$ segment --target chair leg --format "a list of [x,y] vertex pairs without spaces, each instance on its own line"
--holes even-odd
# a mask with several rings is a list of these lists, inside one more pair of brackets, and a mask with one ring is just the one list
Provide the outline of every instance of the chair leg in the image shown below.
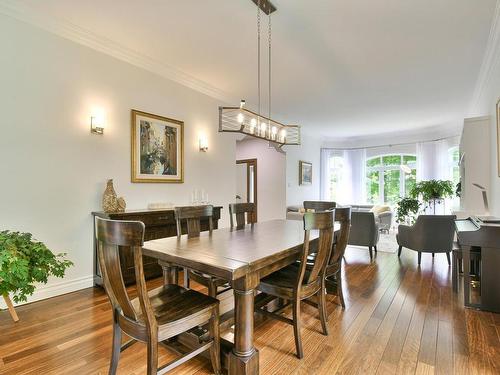
[[446,252],[447,260],[449,266],[451,265],[450,254],[450,252]]
[[189,270],[188,268],[184,268],[184,276],[183,274],[184,282],[184,287],[187,289],[189,289],[190,285],[189,274]]
[[293,321],[294,333],[296,348],[296,354],[299,359],[303,359],[303,353],[300,329],[301,331],[300,302],[300,298],[299,300],[298,298],[294,300],[293,307]]
[[422,252],[421,254],[421,252],[418,252],[418,265],[422,264],[421,263]]
[[158,370],[158,345],[157,338],[148,337],[147,350],[147,375],[156,375]]
[[326,294],[324,286],[324,282],[323,281],[323,285],[318,292],[318,310],[322,327],[323,333],[326,337],[328,334],[327,318],[326,303],[326,298],[325,296]]
[[217,287],[215,283],[215,281],[210,280],[208,283],[208,294],[211,298],[212,297],[216,298],[217,294]]
[[113,335],[112,348],[112,352],[109,371],[109,375],[115,375],[117,371],[121,348],[121,344],[122,332],[117,320],[118,319],[116,311],[113,314]]
[[374,259],[373,258],[372,246],[369,246],[369,250],[370,260]]
[[337,292],[338,297],[342,307],[343,308],[345,309],[345,303],[343,295],[342,282],[341,272],[340,269],[336,276]]
[[377,252],[377,246],[375,244],[374,248],[376,254]]
[[214,309],[213,315],[209,323],[209,328],[210,334],[213,340],[213,344],[210,348],[210,354],[211,362],[213,369],[215,375],[221,374],[220,351],[220,343],[219,320],[219,313],[218,309]]
[[400,245],[399,244],[398,251],[398,257],[402,256],[401,255],[402,250],[402,246]]
[[435,253],[432,253],[432,258],[436,257],[435,256]]

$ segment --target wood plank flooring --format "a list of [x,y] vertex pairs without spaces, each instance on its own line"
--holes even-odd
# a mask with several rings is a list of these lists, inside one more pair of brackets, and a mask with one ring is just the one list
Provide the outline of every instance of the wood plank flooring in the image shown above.
[[[320,325],[315,308],[303,304],[303,327],[302,334],[305,356],[303,360],[296,359],[292,327],[284,323],[267,319],[259,320],[256,324],[255,341],[260,353],[260,374],[500,374],[500,315],[464,309],[461,299],[451,291],[451,272],[444,254],[433,257],[424,254],[421,268],[416,266],[416,253],[405,249],[400,260],[396,254],[378,252],[374,261],[370,263],[368,251],[360,248],[348,248],[345,259],[344,278],[345,311],[337,305],[334,297],[328,296],[329,327],[330,335],[326,337],[320,334]],[[111,345],[111,311],[107,298],[101,289],[92,288],[17,308],[21,321],[16,324],[11,321],[7,311],[0,312],[0,374],[107,374]],[[121,355],[119,374],[136,375],[145,373],[146,350],[143,344],[136,344]],[[211,370],[209,363],[203,359],[194,359],[174,371],[173,374],[208,374]],[[174,357],[167,350],[160,348],[160,364]],[[160,280],[152,280],[151,286],[159,285]]]

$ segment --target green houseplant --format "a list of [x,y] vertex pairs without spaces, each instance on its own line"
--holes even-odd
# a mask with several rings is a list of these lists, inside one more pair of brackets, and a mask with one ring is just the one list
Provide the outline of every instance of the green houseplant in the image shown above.
[[68,267],[73,266],[72,262],[66,259],[66,254],[55,254],[42,243],[34,239],[31,233],[25,233],[6,231],[0,231],[0,295],[7,296],[11,293],[15,302],[20,302],[27,301],[27,297],[35,292],[35,283],[47,283],[49,276],[64,277],[65,271]]
[[419,211],[421,203],[417,199],[409,197],[405,197],[407,198],[403,198],[397,203],[396,220],[399,223],[405,223],[410,225],[414,223]]
[[415,184],[415,185],[410,192],[410,196],[416,199],[421,198],[421,200],[427,204],[426,208],[433,207],[435,214],[436,205],[441,203],[445,198],[454,197],[455,191],[452,181],[446,180],[428,180],[426,181],[421,181]]

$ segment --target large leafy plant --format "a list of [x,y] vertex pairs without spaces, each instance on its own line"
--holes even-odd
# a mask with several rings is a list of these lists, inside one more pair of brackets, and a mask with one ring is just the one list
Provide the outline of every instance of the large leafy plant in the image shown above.
[[32,238],[33,234],[7,231],[0,231],[0,295],[12,293],[15,302],[20,302],[27,301],[27,297],[33,294],[35,287],[35,283],[47,283],[49,276],[64,277],[65,271],[68,267],[73,266],[72,262],[66,259],[66,254],[55,254],[42,243]]
[[421,204],[417,199],[409,197],[405,197],[407,198],[403,198],[397,203],[396,220],[399,223],[413,224],[418,214]]
[[410,193],[410,197],[417,199],[420,197],[424,202],[428,202],[432,200],[448,198],[449,197],[453,197],[455,190],[452,181],[446,180],[430,180],[426,181],[421,181],[415,184]]

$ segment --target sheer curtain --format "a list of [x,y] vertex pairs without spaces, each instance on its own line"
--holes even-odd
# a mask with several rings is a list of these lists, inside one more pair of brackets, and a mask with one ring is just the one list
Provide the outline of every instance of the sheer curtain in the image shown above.
[[345,176],[342,193],[339,197],[339,202],[343,204],[361,204],[366,202],[366,149],[357,149],[355,150],[345,150],[343,154],[345,166]]
[[433,179],[448,180],[452,180],[452,170],[451,168],[449,151],[453,146],[458,146],[459,139],[456,137],[434,141],[417,143],[417,181],[429,180]]
[[334,154],[334,150],[330,149],[321,149],[320,173],[320,194],[321,200],[330,200],[329,194],[330,186],[331,175],[330,177],[330,159]]

